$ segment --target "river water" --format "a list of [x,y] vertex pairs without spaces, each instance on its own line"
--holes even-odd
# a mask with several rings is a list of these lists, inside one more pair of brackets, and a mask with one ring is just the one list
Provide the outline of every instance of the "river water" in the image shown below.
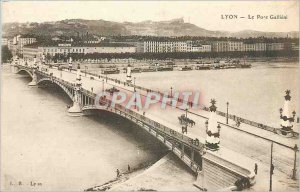
[[[2,68],[1,91],[1,175],[2,179],[1,188],[5,190],[82,190],[102,183],[116,177],[116,168],[125,171],[128,164],[134,168],[157,161],[166,153],[166,149],[153,138],[133,124],[108,114],[99,113],[95,116],[73,117],[68,116],[66,105],[72,103],[65,94],[52,88],[39,88],[26,86],[31,79],[21,75],[16,75],[9,72],[8,67]],[[299,97],[299,69],[297,63],[258,64],[253,65],[252,69],[238,69],[195,71],[180,71],[132,74],[136,77],[136,84],[156,90],[168,90],[172,86],[174,90],[198,90],[202,93],[204,104],[208,105],[211,98],[216,98],[218,109],[225,112],[227,100],[230,104],[229,109],[230,113],[269,125],[278,126],[279,109],[283,104],[284,91],[289,88],[292,92],[292,107],[299,113],[299,100],[294,99]],[[125,74],[118,74],[111,77],[125,78]],[[43,184],[35,187],[30,186],[30,182]]]

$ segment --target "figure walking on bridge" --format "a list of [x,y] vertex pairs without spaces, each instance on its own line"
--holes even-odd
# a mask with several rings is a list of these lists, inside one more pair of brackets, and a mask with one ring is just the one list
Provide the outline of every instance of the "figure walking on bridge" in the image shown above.
[[132,171],[131,170],[131,168],[129,164],[128,166],[128,172]]
[[254,171],[257,176],[258,167],[257,163],[255,163],[255,166]]

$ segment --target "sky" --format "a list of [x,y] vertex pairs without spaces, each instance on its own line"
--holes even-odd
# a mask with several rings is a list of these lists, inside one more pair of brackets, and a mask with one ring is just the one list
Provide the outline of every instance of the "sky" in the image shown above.
[[[1,11],[3,23],[12,22],[36,22],[53,21],[78,18],[83,19],[91,19],[95,20],[102,19],[111,21],[122,22],[126,21],[133,22],[138,22],[146,20],[160,21],[178,18],[184,18],[185,22],[189,22],[206,29],[211,30],[237,31],[246,30],[271,31],[278,32],[299,31],[299,0],[292,0],[290,1],[172,1],[81,1],[2,1],[2,9]],[[257,15],[269,16],[272,15],[287,15],[288,19],[281,20],[269,19],[256,19]],[[246,18],[240,19],[227,20],[221,18],[231,14]],[[255,20],[247,19],[248,15],[254,16]]]

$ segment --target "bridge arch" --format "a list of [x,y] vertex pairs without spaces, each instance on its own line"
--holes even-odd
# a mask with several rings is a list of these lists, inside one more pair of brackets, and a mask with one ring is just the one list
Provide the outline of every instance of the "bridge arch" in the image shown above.
[[53,79],[47,78],[41,78],[43,79],[39,79],[37,83],[37,85],[38,85],[44,82],[48,82],[53,83],[58,86],[67,94],[69,98],[73,101],[73,96],[74,98],[73,93],[69,90],[70,89],[60,83],[52,80]]
[[32,79],[33,77],[33,76],[32,72],[28,71],[30,70],[24,69],[18,69],[17,73],[16,71],[17,74],[23,72],[27,73]]

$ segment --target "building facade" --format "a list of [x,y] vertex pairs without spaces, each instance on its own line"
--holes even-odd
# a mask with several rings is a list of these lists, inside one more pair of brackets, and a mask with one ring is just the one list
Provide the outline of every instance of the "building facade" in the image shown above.
[[8,43],[9,39],[7,38],[2,38],[1,45],[4,46],[8,46]]
[[61,54],[66,55],[70,53],[80,53],[84,54],[97,53],[135,53],[136,51],[136,47],[123,44],[100,44],[78,45],[74,45],[67,43],[61,43],[63,44],[51,45],[33,45],[35,46],[29,45],[24,47],[23,56],[25,58],[32,58],[35,56],[40,57],[43,55],[48,55],[53,56],[57,54]]
[[285,45],[283,44],[285,43],[268,43],[267,46],[267,51],[275,51],[284,50]]
[[228,51],[232,52],[233,51],[244,51],[244,47],[243,42],[239,41],[228,41]]
[[227,52],[229,51],[229,47],[228,47],[229,45],[227,41],[216,41],[212,43],[212,51],[215,52]]

